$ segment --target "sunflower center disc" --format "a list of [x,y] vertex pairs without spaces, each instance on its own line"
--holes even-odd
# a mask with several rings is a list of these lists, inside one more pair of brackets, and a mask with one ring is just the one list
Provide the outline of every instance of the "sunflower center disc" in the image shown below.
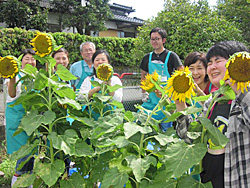
[[173,84],[174,90],[179,93],[184,93],[189,90],[190,87],[189,82],[189,78],[187,78],[184,74],[179,76],[178,76],[174,79]]
[[234,63],[230,63],[229,67],[228,68],[229,74],[232,79],[238,82],[246,82],[250,81],[250,60],[245,58],[244,60],[243,60],[236,58]]

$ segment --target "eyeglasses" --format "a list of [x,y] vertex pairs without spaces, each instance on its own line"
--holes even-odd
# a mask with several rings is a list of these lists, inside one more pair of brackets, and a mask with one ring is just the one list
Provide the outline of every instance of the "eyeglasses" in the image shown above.
[[149,40],[154,41],[158,41],[162,38],[152,38]]

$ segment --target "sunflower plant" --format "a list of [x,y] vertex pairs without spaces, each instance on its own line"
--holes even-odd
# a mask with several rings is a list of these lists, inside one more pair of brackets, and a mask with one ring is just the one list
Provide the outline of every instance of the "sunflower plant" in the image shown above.
[[238,52],[234,54],[227,60],[226,67],[227,69],[224,77],[223,80],[228,80],[229,78],[232,83],[232,85],[237,84],[237,89],[240,89],[243,94],[244,92],[244,88],[247,92],[248,91],[248,87],[250,83],[250,73],[249,75],[250,67],[250,54],[247,52]]

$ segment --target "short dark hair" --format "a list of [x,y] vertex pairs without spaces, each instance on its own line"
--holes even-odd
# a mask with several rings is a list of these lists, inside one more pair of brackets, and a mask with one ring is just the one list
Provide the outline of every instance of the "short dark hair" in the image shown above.
[[108,52],[105,50],[98,50],[93,54],[92,59],[93,64],[94,62],[94,61],[97,55],[104,53],[105,54],[107,58],[109,63],[111,64],[110,56]]
[[153,28],[150,32],[150,36],[151,38],[151,34],[155,32],[156,32],[160,33],[158,34],[161,35],[162,39],[166,38],[167,36],[166,30],[163,29],[159,27],[157,27]]
[[64,52],[67,56],[69,60],[69,52],[64,48],[60,48],[60,49],[56,51],[55,50],[52,54],[53,59],[55,55],[60,52]]
[[25,49],[21,51],[22,58],[21,61],[25,55],[28,54],[35,55],[36,52],[32,49]]
[[249,51],[247,47],[242,43],[237,41],[224,41],[216,43],[208,50],[206,57],[209,62],[211,58],[217,56],[224,57],[226,59],[230,59],[228,58],[234,54],[234,53],[244,51]]
[[[201,53],[196,51],[191,53],[185,58],[184,63],[185,68],[187,65],[188,67],[193,64],[197,62],[199,60],[201,61],[205,68],[206,70],[207,68],[207,61],[205,53]],[[206,75],[204,79],[205,82],[208,81],[209,77],[208,79],[208,75]]]

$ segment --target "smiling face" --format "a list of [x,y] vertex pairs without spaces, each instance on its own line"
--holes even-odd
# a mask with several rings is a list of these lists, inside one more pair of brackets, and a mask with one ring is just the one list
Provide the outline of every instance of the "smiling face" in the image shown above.
[[164,44],[166,40],[166,38],[162,39],[161,35],[157,32],[153,32],[152,34],[151,32],[150,41],[152,46],[156,51],[159,50],[163,49],[164,48]]
[[92,57],[95,52],[95,51],[94,47],[90,44],[85,44],[82,48],[81,54],[83,58],[87,63],[91,63],[92,61]]
[[103,53],[101,53],[97,55],[94,60],[94,67],[96,70],[98,66],[104,63],[109,63],[107,56]]
[[217,87],[220,87],[220,79],[221,81],[224,77],[226,71],[226,67],[225,66],[228,60],[223,57],[217,56],[213,56],[209,61],[207,65],[207,73],[211,82]]
[[206,69],[204,65],[199,59],[198,61],[197,61],[189,66],[189,70],[192,72],[192,76],[194,81],[197,85],[203,84],[205,82],[206,70]]
[[27,54],[24,55],[22,59],[22,64],[21,68],[23,69],[27,63],[28,64],[29,64],[33,66],[34,67],[36,67],[36,61],[33,57],[32,55],[27,53]]
[[55,69],[57,69],[58,64],[61,64],[65,67],[67,67],[69,63],[69,59],[66,53],[64,52],[59,52],[55,54],[54,57],[54,58],[56,61]]

